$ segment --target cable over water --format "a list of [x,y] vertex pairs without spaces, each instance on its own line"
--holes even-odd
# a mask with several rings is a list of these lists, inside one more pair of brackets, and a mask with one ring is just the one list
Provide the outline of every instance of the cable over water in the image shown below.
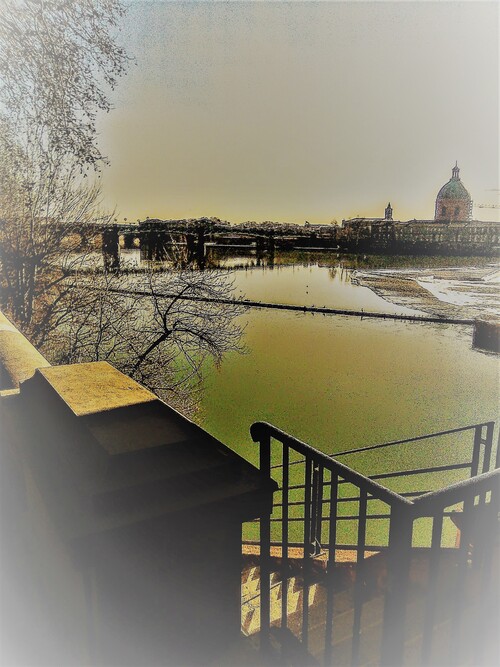
[[[161,294],[156,292],[155,297],[160,298],[175,298],[181,300],[234,305],[240,305],[244,307],[260,308],[339,315],[354,316],[364,318],[390,319],[414,322],[426,322],[447,324],[470,325],[474,323],[473,319],[450,318],[426,315],[413,315],[382,313],[360,310],[339,309],[328,307],[294,305],[273,303],[243,299],[230,299],[184,295],[166,292]],[[127,295],[150,296],[149,292],[141,290],[130,290],[109,288],[109,292]],[[90,287],[89,289],[101,290],[97,287]]]

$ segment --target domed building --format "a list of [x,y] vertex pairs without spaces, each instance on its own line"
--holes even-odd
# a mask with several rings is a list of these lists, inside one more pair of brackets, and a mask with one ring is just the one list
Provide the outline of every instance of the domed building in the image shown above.
[[468,221],[472,219],[472,201],[468,192],[462,183],[459,176],[459,169],[456,163],[452,170],[452,177],[440,190],[436,198],[435,215],[435,221],[440,222],[463,221]]

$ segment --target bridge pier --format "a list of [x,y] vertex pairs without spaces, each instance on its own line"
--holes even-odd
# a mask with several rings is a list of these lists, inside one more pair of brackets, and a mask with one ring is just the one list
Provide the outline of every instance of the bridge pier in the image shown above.
[[140,241],[141,259],[149,261],[156,261],[160,262],[166,260],[168,256],[166,250],[164,236],[159,232],[155,230],[148,230],[147,232],[143,231],[140,237]]
[[500,353],[500,317],[493,315],[479,317],[474,321],[473,340],[473,347],[497,353]]
[[108,272],[111,271],[118,271],[120,267],[119,244],[119,235],[117,226],[113,224],[113,226],[104,230],[102,234],[102,249],[104,264],[104,270]]
[[198,228],[197,239],[196,260],[198,268],[202,271],[205,267],[206,263],[205,242],[205,229],[203,225]]
[[131,234],[124,234],[123,237],[123,244],[125,249],[133,249],[135,246],[134,241],[135,243],[135,235]]

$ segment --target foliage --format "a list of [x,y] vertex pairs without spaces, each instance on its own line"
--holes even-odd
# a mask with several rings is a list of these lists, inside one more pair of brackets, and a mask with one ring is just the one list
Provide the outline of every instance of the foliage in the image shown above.
[[15,125],[17,138],[24,146],[29,143],[49,161],[69,156],[80,165],[95,166],[104,159],[96,143],[96,115],[99,110],[107,112],[112,107],[103,86],[114,88],[120,75],[124,73],[128,58],[123,48],[117,45],[113,34],[124,9],[120,0],[3,0],[0,6],[0,97],[4,111]]

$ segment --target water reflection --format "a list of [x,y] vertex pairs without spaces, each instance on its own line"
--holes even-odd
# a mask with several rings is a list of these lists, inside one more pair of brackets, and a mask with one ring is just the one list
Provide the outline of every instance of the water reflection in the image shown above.
[[423,314],[411,308],[395,305],[379,296],[368,288],[359,286],[352,282],[352,271],[342,266],[328,267],[315,265],[299,266],[275,266],[273,270],[263,268],[237,272],[234,274],[235,288],[237,295],[253,300],[295,305],[314,306],[387,313],[413,315]]

